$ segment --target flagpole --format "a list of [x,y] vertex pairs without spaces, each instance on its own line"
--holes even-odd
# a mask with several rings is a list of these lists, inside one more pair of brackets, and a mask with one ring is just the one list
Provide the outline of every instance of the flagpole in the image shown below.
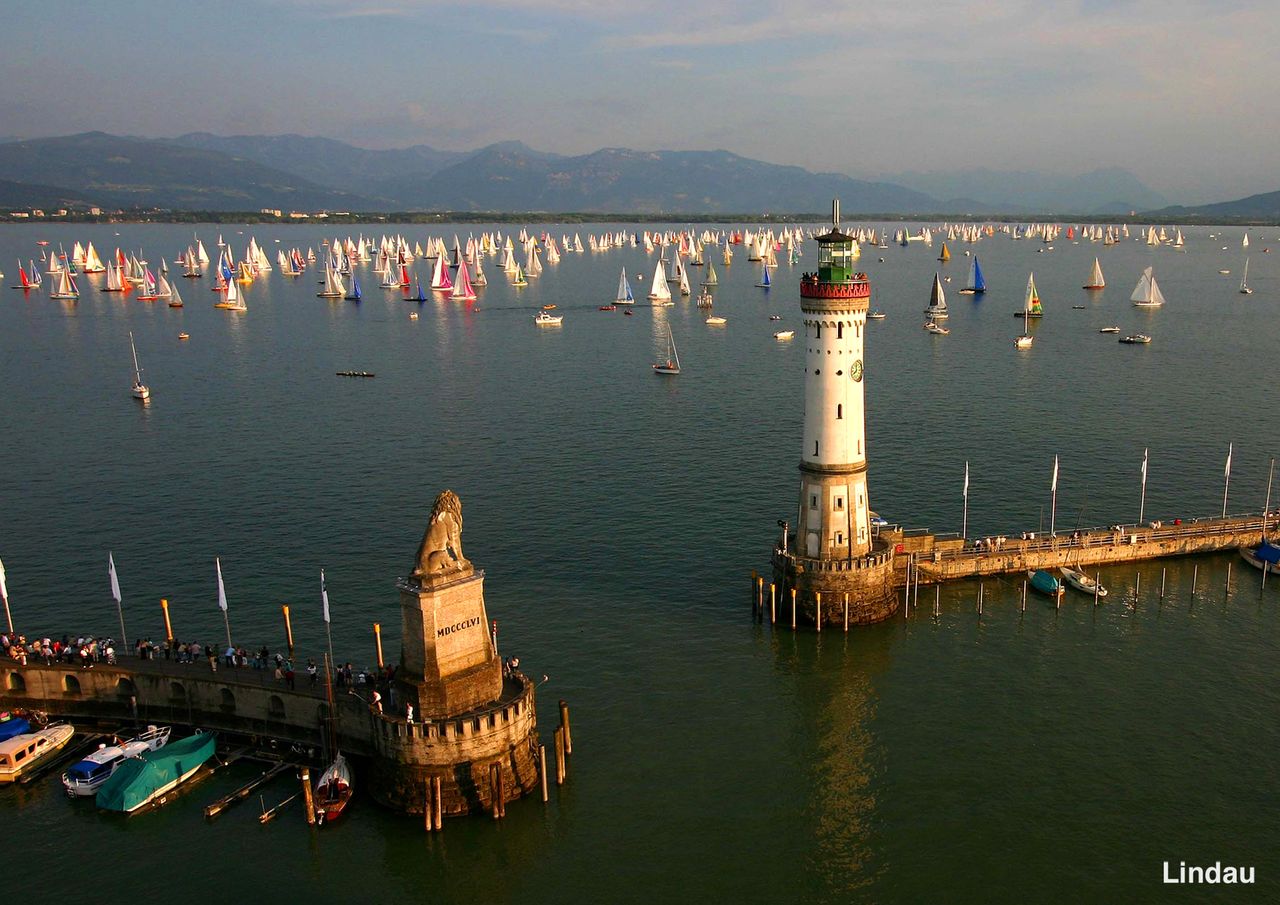
[[14,633],[13,624],[10,609],[5,572],[2,561],[0,561],[0,599],[3,599],[6,619],[8,627],[8,634],[11,640]]
[[329,668],[333,670],[335,662],[333,652],[331,631],[330,616],[326,583],[323,569],[321,571],[321,582],[323,609],[323,614],[326,631],[329,655]]
[[1052,488],[1050,536],[1053,537],[1056,533],[1055,529],[1056,525],[1056,504],[1058,476],[1058,456],[1055,454]]
[[966,459],[965,468],[965,475],[963,497],[962,539],[967,540],[968,493],[969,491],[969,464]]
[[1222,512],[1222,518],[1226,518],[1227,512],[1229,485],[1230,474],[1233,443],[1230,443],[1225,469],[1224,480],[1224,492]]
[[224,584],[220,568],[220,558],[215,557],[215,561],[218,584],[218,604],[224,615],[224,625],[226,630],[227,644],[228,648],[232,647],[231,633],[229,623],[229,613]]
[[1148,449],[1144,447],[1144,458],[1142,468],[1142,477],[1141,488],[1140,509],[1138,523],[1140,524],[1144,521],[1145,501],[1145,492],[1147,480],[1148,456]]
[[109,551],[109,574],[111,581],[111,587],[113,596],[116,602],[121,631],[121,636],[120,643],[124,645],[128,644],[122,608],[122,597],[120,590],[113,559],[113,554]]

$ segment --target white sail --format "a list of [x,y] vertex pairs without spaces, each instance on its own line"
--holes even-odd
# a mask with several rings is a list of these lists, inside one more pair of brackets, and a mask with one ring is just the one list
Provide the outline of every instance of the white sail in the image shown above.
[[1165,300],[1153,275],[1152,267],[1145,268],[1135,289],[1131,295],[1131,300],[1136,306],[1149,307],[1156,307],[1164,304]]
[[621,272],[615,302],[618,304],[634,304],[634,298],[632,290],[626,275],[626,270],[624,267]]
[[661,259],[657,264],[651,284],[651,288],[648,298],[652,300],[663,301],[667,301],[671,299],[671,293],[666,281]]

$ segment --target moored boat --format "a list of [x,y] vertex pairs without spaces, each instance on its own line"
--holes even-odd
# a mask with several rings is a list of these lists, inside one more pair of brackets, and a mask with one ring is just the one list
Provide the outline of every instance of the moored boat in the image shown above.
[[98,790],[95,798],[98,808],[126,813],[132,813],[164,796],[190,778],[213,756],[216,743],[216,733],[198,733],[136,757],[128,757]]
[[1107,589],[1094,578],[1080,571],[1064,566],[1059,568],[1063,577],[1070,586],[1086,594],[1094,595],[1096,590],[1096,596],[1105,598],[1108,594]]
[[104,744],[62,774],[61,781],[70,797],[88,797],[94,795],[127,758],[137,756],[164,747],[170,735],[171,727],[157,727],[152,725],[144,732],[134,738],[119,744],[109,746]]
[[18,735],[32,732],[32,725],[29,720],[15,713],[6,711],[0,713],[0,742]]
[[321,824],[335,820],[342,814],[353,794],[353,787],[351,770],[344,756],[339,752],[333,762],[317,780],[314,792],[314,804],[317,821]]
[[1038,592],[1054,597],[1062,595],[1064,591],[1062,582],[1046,570],[1034,570],[1027,573],[1030,586]]
[[35,731],[16,735],[0,743],[0,783],[10,783],[20,781],[46,762],[67,744],[75,733],[70,724],[58,723]]
[[1129,335],[1123,337],[1118,341],[1123,344],[1148,344],[1152,342],[1152,337],[1146,334],[1138,333],[1137,334]]

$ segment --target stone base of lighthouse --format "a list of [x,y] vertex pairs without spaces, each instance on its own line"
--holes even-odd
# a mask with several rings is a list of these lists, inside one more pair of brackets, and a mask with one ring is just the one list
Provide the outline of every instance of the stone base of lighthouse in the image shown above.
[[791,621],[792,593],[794,589],[797,624],[816,625],[820,619],[823,626],[843,628],[847,604],[848,625],[864,625],[886,620],[897,612],[900,602],[895,586],[893,545],[877,540],[869,553],[849,559],[822,559],[799,556],[775,546],[772,559],[776,619],[780,624]]

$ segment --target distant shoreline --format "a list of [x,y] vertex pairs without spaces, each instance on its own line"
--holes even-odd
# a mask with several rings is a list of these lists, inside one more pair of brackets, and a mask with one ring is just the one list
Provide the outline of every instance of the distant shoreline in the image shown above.
[[[486,223],[535,224],[796,224],[829,222],[829,213],[746,214],[690,213],[498,212],[458,212],[331,213],[298,218],[245,211],[120,211],[95,215],[70,210],[65,216],[30,216],[30,208],[0,208],[0,224],[17,225],[73,223],[78,224],[236,224],[313,225],[380,224],[430,225]],[[1195,216],[1159,217],[1157,212],[1129,215],[1090,215],[1059,213],[1032,214],[895,213],[873,212],[869,213],[845,212],[843,222],[923,222],[1145,224],[1187,226],[1278,226],[1280,218],[1206,217]],[[12,218],[13,212],[28,213],[28,217]]]

